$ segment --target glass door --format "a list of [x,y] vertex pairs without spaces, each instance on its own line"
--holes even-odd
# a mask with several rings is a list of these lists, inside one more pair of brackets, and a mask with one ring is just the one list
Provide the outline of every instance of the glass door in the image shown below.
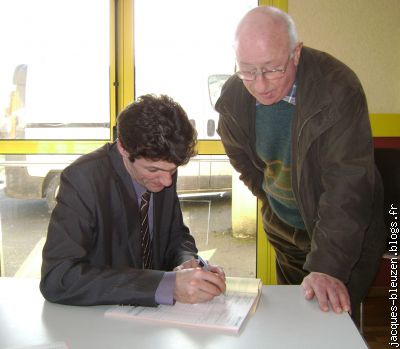
[[199,139],[199,156],[191,160],[189,164],[178,170],[178,190],[185,221],[194,236],[201,255],[216,264],[223,266],[227,275],[252,277],[256,277],[256,200],[238,179],[226,156],[218,153],[219,147],[213,147],[219,139],[216,129],[218,121],[218,114],[213,108],[213,103],[218,97],[223,83],[234,71],[235,59],[232,47],[234,31],[240,18],[249,10],[259,5],[256,0],[243,0],[239,1],[223,0],[186,1],[178,0],[135,0],[133,4],[134,60],[134,84],[136,97],[148,93],[167,94],[182,105],[197,130]]

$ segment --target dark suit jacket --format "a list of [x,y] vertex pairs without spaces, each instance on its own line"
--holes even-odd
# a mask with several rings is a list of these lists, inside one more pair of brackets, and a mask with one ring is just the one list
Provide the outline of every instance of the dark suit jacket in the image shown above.
[[39,289],[47,300],[58,303],[78,305],[113,304],[134,304],[151,306],[155,305],[155,292],[166,270],[171,270],[176,266],[189,259],[197,252],[193,238],[184,224],[176,190],[176,174],[173,179],[173,185],[154,195],[153,258],[154,270],[142,270],[140,242],[139,207],[131,178],[125,168],[115,142],[81,157],[63,171],[56,205],[50,220],[47,239],[43,252],[42,276]]

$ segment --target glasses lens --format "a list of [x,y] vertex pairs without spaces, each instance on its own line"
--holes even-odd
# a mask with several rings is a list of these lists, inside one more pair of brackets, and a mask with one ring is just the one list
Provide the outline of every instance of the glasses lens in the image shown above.
[[236,74],[240,79],[248,81],[251,81],[255,79],[255,74],[251,72],[245,71],[240,71],[236,72]]
[[262,77],[268,80],[275,80],[280,79],[284,76],[284,72],[282,71],[272,71],[264,72],[260,74],[258,74],[250,72],[243,71],[239,71],[235,74],[241,79],[247,81],[254,81],[257,75],[262,75]]
[[268,79],[269,80],[275,80],[280,79],[284,76],[284,72],[282,71],[269,71],[271,72],[266,72],[263,74],[264,78]]

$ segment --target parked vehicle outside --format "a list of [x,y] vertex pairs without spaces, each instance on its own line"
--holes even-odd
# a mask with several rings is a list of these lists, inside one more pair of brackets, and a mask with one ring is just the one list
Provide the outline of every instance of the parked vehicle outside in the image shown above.
[[[13,134],[7,136],[22,139],[101,139],[108,140],[110,136],[110,124],[105,115],[99,118],[99,109],[94,113],[89,110],[77,111],[73,104],[66,106],[54,107],[54,113],[42,107],[49,104],[43,100],[51,97],[56,98],[54,90],[44,97],[42,91],[48,83],[39,71],[45,67],[37,67],[32,68],[26,64],[15,67],[13,83],[15,87],[11,94],[9,112],[15,116],[16,121]],[[50,211],[55,207],[61,171],[80,155],[63,155],[29,154],[27,155],[5,155],[5,194],[10,197],[24,199],[32,199],[45,198]],[[185,166],[179,169],[178,193],[186,196],[195,196],[226,195],[230,193],[232,187],[231,180],[231,167],[225,156],[209,155],[195,157]],[[53,86],[57,94],[66,95],[71,87],[64,81],[57,83],[54,79]],[[210,137],[202,135],[206,138],[214,138],[215,124],[209,126]],[[198,120],[192,119],[194,123],[201,124]],[[212,109],[212,105],[208,104],[207,108]],[[207,84],[203,87],[207,91]],[[212,94],[219,93],[213,90]],[[61,107],[61,113],[58,112]]]

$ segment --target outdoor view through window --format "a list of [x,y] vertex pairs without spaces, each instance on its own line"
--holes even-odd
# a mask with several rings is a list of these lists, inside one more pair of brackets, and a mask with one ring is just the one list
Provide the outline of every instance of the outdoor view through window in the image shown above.
[[[27,154],[10,155],[1,150],[1,141],[17,142],[22,139],[41,140],[110,140],[110,89],[109,72],[110,2],[106,0],[14,0],[0,3],[0,43],[8,53],[0,58],[0,254],[2,276],[39,276],[42,246],[45,240],[51,211],[56,203],[60,172],[78,156],[67,153],[51,155],[37,152],[38,146]],[[250,8],[257,6],[257,1],[206,0],[201,2],[172,0],[134,0],[134,30],[135,96],[151,93],[169,95],[182,105],[198,132],[200,140],[215,140],[219,138],[216,132],[218,116],[213,107],[223,82],[234,70],[234,57],[231,45],[233,32],[239,18]],[[191,229],[202,255],[213,263],[223,265],[228,275],[255,276],[256,246],[255,199],[240,182],[225,156],[203,153],[179,170],[178,192],[181,202],[185,222]]]

